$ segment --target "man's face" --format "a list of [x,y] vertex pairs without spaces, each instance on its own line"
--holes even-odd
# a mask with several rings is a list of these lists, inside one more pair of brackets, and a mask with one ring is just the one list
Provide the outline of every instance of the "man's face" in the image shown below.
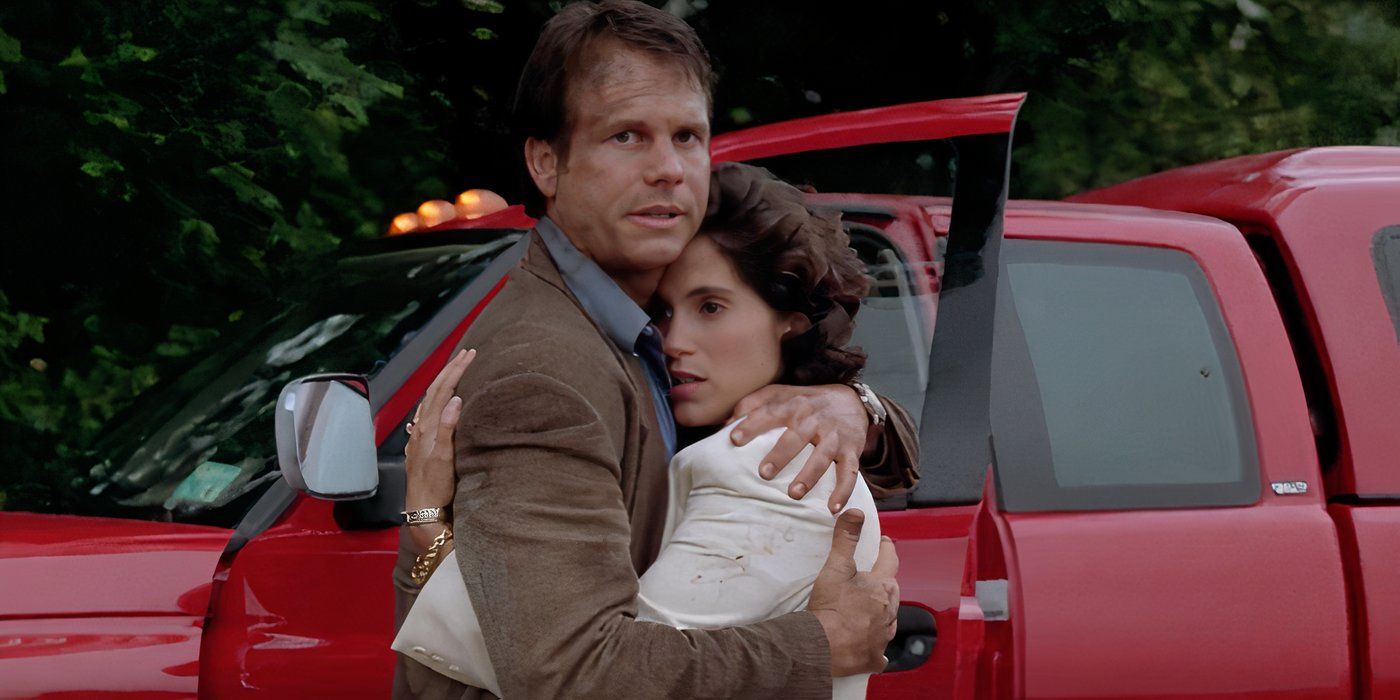
[[709,133],[707,100],[699,85],[677,65],[661,61],[645,53],[604,45],[593,52],[601,61],[570,86],[568,103],[571,114],[567,153],[561,164],[554,149],[536,140],[526,146],[534,179],[547,199],[547,212],[573,242],[635,297],[648,298],[665,267],[676,260],[700,226],[707,202],[709,182]]

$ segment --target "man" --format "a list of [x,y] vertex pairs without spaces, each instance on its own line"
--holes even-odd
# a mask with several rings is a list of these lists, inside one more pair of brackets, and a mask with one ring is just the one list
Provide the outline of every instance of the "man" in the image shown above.
[[[522,75],[514,114],[525,139],[525,161],[544,212],[525,258],[463,340],[481,353],[455,391],[463,400],[456,436],[457,487],[452,509],[457,558],[505,697],[830,697],[831,676],[879,671],[898,603],[893,547],[885,541],[877,574],[858,574],[837,556],[818,577],[808,610],[740,628],[684,631],[635,620],[637,577],[657,555],[667,499],[667,462],[675,450],[675,427],[664,395],[668,380],[657,334],[643,311],[667,265],[674,261],[699,227],[708,201],[710,68],[703,48],[687,24],[641,3],[616,1],[568,6],[546,25]],[[811,441],[818,448],[789,491],[798,498],[836,461],[839,476],[832,511],[851,490],[862,451],[878,465],[869,473],[876,487],[912,484],[912,431],[906,415],[896,409],[890,428],[874,430],[855,390],[836,387],[770,387],[739,406],[749,417],[741,442],[771,427],[790,427],[762,469],[770,477]],[[489,696],[400,657],[395,695],[452,698]],[[400,622],[417,591],[406,574],[425,543],[404,534],[396,580]],[[848,514],[837,521],[836,544],[855,539],[861,520]]]

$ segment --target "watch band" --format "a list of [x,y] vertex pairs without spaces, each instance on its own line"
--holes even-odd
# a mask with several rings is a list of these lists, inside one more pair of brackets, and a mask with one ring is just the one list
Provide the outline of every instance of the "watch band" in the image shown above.
[[450,507],[430,507],[411,511],[405,511],[401,513],[404,517],[404,522],[408,525],[416,525],[436,523],[446,523],[450,522]]
[[849,385],[856,391],[871,422],[876,427],[883,427],[888,415],[887,410],[878,397],[869,386],[861,382],[853,382]]

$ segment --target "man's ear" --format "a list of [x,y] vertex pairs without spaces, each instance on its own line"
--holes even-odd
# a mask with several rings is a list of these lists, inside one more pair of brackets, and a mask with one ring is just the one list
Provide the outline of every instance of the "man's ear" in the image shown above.
[[551,198],[555,196],[557,191],[557,180],[560,164],[557,152],[550,143],[536,138],[527,138],[524,145],[524,156],[528,171],[537,188],[545,198]]
[[782,336],[782,340],[786,340],[804,333],[811,328],[811,321],[805,314],[793,312],[785,319],[786,323],[787,329]]

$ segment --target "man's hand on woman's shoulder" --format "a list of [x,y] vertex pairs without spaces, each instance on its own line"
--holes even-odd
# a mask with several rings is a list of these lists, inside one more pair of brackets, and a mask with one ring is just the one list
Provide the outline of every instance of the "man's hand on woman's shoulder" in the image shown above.
[[814,450],[789,486],[789,495],[797,499],[803,498],[834,463],[837,471],[835,489],[827,504],[832,513],[838,513],[848,502],[859,474],[861,456],[873,443],[879,432],[872,429],[871,421],[854,389],[845,384],[815,386],[770,385],[746,397],[737,404],[731,420],[746,416],[744,424],[730,434],[735,445],[744,445],[755,437],[775,428],[787,428],[761,463],[760,476],[770,480],[810,443]]

